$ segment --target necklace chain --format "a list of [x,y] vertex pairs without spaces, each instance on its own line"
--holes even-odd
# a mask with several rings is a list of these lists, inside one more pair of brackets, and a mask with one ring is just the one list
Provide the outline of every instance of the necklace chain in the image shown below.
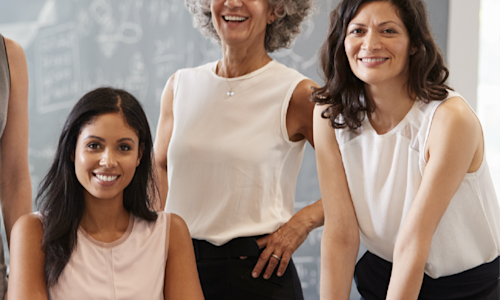
[[[226,73],[224,77],[226,82],[229,87],[229,89],[226,94],[230,97],[234,96],[234,88],[235,88],[242,82],[248,78],[244,78],[238,81],[236,85],[234,87],[232,86],[231,85],[228,80],[227,73]],[[221,62],[221,65],[220,72],[222,72],[222,66],[223,62]]]

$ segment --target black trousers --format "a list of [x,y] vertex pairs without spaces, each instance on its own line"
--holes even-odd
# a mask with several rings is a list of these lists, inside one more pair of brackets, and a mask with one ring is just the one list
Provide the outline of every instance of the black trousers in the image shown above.
[[[498,258],[491,262],[463,272],[458,274],[438,278],[434,279],[425,274],[421,289],[418,299],[421,300],[500,300],[500,259]],[[392,264],[367,251],[356,266],[355,273],[355,280],[359,292],[364,300],[384,300],[386,296],[392,269]]]
[[[281,278],[276,275],[276,268],[270,279],[266,280],[262,277],[264,270],[258,278],[253,278],[251,274],[261,252],[256,242],[257,237],[251,237],[249,238],[241,238],[235,239],[221,246],[215,246],[205,241],[193,239],[193,243],[195,251],[199,276],[203,292],[206,300],[304,300],[303,295],[298,275],[292,259],[285,272]],[[239,256],[247,256],[247,258],[242,260]]]

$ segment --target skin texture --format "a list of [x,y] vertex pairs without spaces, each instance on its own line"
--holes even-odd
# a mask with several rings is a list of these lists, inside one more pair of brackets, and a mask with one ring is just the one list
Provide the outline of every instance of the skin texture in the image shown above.
[[32,198],[31,183],[28,160],[28,144],[29,134],[28,111],[28,93],[29,87],[27,66],[24,52],[20,45],[10,39],[5,38],[7,53],[11,76],[11,85],[7,116],[7,123],[1,138],[0,149],[1,156],[0,161],[1,166],[0,171],[0,200],[6,233],[9,244],[12,227],[19,217],[32,211]]
[[[220,76],[231,78],[241,76],[256,70],[266,65],[271,59],[265,50],[264,43],[266,25],[275,20],[274,10],[266,0],[213,0],[211,6],[214,25],[221,39],[223,58],[218,64],[216,72]],[[258,278],[264,270],[263,278],[269,279],[278,265],[277,276],[281,276],[285,271],[291,256],[306,238],[310,231],[323,224],[323,208],[321,199],[297,212],[290,220],[275,232],[257,241],[261,249],[265,248],[251,275]],[[167,83],[162,96],[160,116],[154,148],[156,163],[157,175],[160,180],[160,196],[163,210],[168,192],[167,171],[167,154],[173,126],[174,117],[172,107],[174,74]],[[318,87],[312,80],[303,80],[296,88],[292,96],[287,114],[286,121],[289,138],[293,141],[306,139],[314,146],[312,135],[312,115],[314,104],[308,100],[312,91],[311,87]],[[239,23],[228,23],[222,18],[226,16],[235,16],[248,18],[243,22]],[[281,257],[281,261],[271,257],[271,253]]]
[[[451,98],[438,107],[434,117],[426,147],[427,164],[421,185],[396,240],[393,266],[387,299],[417,299],[422,282],[425,266],[430,250],[432,237],[446,209],[466,174],[477,171],[483,161],[483,138],[479,121],[462,98]],[[373,128],[380,134],[388,132],[400,122],[412,107],[414,99],[408,95],[405,84],[408,77],[407,63],[412,51],[410,44],[403,36],[396,36],[382,29],[387,27],[382,23],[393,24],[402,23],[395,13],[395,9],[389,2],[379,1],[363,5],[351,23],[358,22],[367,30],[361,33],[355,31],[354,36],[346,36],[346,52],[354,73],[365,82],[365,88],[369,99],[375,103],[376,108],[369,120]],[[347,299],[355,262],[355,252],[359,244],[358,226],[354,218],[355,214],[343,171],[342,163],[334,131],[329,124],[329,120],[321,118],[320,114],[324,107],[315,108],[314,129],[320,186],[325,205],[325,225],[322,247],[321,299]],[[389,58],[384,64],[374,67],[364,66],[355,59],[366,55]],[[350,231],[353,236],[349,238],[345,231]],[[394,43],[398,39],[401,43],[400,47]],[[408,49],[405,60],[404,49]],[[349,280],[342,279],[347,276]]]
[[[85,209],[80,224],[90,236],[99,241],[108,243],[119,239],[126,232],[130,216],[123,206],[123,190],[131,181],[142,156],[142,152],[138,136],[125,122],[121,115],[112,113],[96,117],[93,122],[84,126],[78,138],[74,159],[77,178],[84,188]],[[47,299],[47,288],[45,283],[44,266],[45,255],[41,245],[43,234],[43,228],[39,217],[33,214],[22,216],[14,226],[12,239],[11,270],[9,284],[9,299],[28,299],[32,300]],[[191,241],[187,227],[180,217],[172,215],[170,235],[175,242],[170,244],[165,274],[165,299],[204,299],[199,282]],[[99,181],[94,174],[118,175],[117,179],[110,184]]]

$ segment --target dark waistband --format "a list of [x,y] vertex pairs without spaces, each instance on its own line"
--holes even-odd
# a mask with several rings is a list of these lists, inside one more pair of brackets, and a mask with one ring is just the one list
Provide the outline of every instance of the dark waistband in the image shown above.
[[266,235],[259,235],[261,236],[243,237],[236,238],[220,246],[214,245],[204,240],[192,239],[194,249],[196,258],[196,262],[202,259],[220,259],[235,258],[239,257],[244,256],[252,257],[260,255],[260,250],[256,240]]

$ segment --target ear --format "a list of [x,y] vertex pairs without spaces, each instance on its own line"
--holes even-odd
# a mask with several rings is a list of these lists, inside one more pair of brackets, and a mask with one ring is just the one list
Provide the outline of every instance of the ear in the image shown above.
[[140,164],[144,150],[144,144],[142,143],[139,148],[137,162],[136,161],[136,166],[137,168]]
[[269,17],[268,16],[267,24],[270,25],[276,20],[278,14],[279,15],[281,13],[277,7],[270,7],[270,9],[271,13]]
[[412,46],[410,52],[410,56],[415,55],[413,54],[417,53],[418,49],[416,46]]

